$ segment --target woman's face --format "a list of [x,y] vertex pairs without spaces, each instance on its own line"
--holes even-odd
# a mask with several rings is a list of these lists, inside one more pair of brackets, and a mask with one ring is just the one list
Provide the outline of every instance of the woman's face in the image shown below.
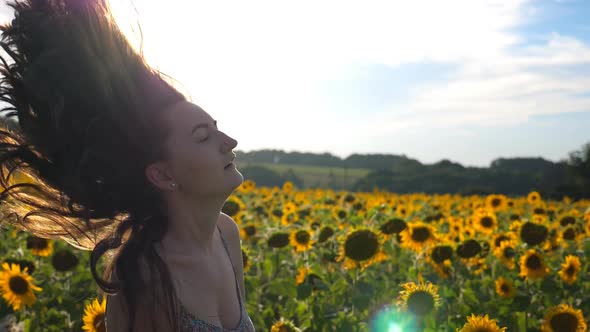
[[218,129],[215,121],[209,114],[193,103],[185,101],[176,104],[167,111],[164,116],[172,132],[165,143],[169,158],[165,161],[166,166],[146,171],[150,179],[159,187],[166,190],[172,189],[169,183],[173,182],[177,184],[176,189],[189,196],[198,197],[222,196],[227,197],[244,182],[243,175],[239,172],[234,164],[225,168],[235,157],[233,150],[237,145],[237,141]]

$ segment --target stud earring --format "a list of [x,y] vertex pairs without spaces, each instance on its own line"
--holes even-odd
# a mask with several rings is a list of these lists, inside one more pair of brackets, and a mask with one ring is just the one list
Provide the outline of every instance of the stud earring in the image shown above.
[[170,184],[172,188],[176,188],[177,184],[173,182],[171,183]]

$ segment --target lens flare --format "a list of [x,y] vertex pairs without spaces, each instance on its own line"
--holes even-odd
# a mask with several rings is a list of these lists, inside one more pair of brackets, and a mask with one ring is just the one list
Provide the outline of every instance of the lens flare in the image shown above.
[[374,315],[370,322],[370,332],[406,332],[415,331],[415,321],[414,317],[406,312],[402,313],[398,312],[397,308],[390,305],[386,305],[374,314]]

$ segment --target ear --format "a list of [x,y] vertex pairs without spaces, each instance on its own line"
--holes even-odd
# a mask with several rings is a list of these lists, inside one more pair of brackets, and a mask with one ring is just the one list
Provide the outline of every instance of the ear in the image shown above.
[[169,185],[173,182],[175,182],[168,169],[164,164],[160,162],[156,162],[149,165],[145,168],[145,174],[148,180],[156,187],[162,190],[166,191],[175,190]]

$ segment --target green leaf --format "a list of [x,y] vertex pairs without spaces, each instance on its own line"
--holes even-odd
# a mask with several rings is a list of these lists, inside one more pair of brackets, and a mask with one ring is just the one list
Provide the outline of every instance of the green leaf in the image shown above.
[[303,300],[307,298],[311,295],[312,291],[312,287],[308,284],[302,283],[297,286],[297,298],[301,300]]

